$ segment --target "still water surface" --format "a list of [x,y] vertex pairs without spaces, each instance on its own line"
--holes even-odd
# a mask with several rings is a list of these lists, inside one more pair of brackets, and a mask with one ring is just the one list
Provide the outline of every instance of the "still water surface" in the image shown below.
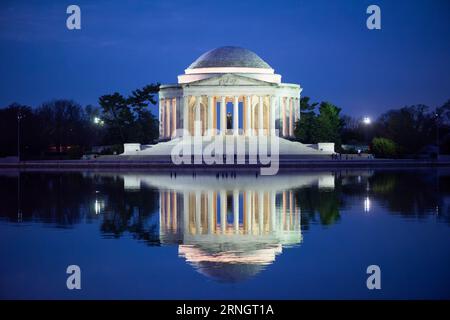
[[[338,299],[359,298],[363,299],[450,298],[450,169],[304,171],[269,177],[240,174],[157,174],[137,172],[118,173],[106,172],[30,172],[0,171],[0,298],[31,298],[218,299]],[[67,290],[66,285],[66,267],[73,264],[80,265],[82,290]],[[374,264],[381,267],[381,290],[368,290],[366,286],[366,267]]]

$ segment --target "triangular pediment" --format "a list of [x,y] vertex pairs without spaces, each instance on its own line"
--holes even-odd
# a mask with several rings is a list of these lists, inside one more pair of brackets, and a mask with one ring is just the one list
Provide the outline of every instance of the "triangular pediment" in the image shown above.
[[240,75],[232,74],[223,74],[200,80],[189,83],[189,85],[197,85],[201,86],[205,85],[228,86],[234,86],[257,85],[271,85],[272,83],[252,78]]

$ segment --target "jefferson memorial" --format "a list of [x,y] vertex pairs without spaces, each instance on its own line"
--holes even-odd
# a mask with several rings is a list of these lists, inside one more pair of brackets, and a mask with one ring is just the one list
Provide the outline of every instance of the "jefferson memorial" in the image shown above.
[[183,140],[187,136],[200,136],[212,139],[223,139],[231,136],[239,141],[243,140],[248,142],[249,138],[265,136],[278,139],[280,154],[328,155],[334,152],[334,143],[321,143],[314,145],[307,145],[288,140],[294,137],[295,126],[300,117],[300,95],[302,90],[301,85],[281,82],[281,75],[275,73],[274,69],[254,52],[240,47],[226,46],[206,52],[193,62],[178,79],[178,84],[165,84],[160,86],[159,99],[160,142],[156,145],[142,146],[138,144],[126,144],[124,155],[168,155],[175,144]]

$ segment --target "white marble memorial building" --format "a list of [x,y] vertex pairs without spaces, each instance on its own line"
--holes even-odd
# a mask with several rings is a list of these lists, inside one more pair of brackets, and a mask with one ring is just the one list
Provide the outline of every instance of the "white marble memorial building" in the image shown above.
[[[178,84],[165,84],[160,86],[159,99],[160,142],[155,145],[142,146],[136,143],[125,143],[123,155],[170,155],[175,145],[182,143],[187,145],[192,143],[190,138],[197,136],[218,142],[223,142],[233,137],[236,144],[243,142],[248,145],[250,140],[264,136],[268,136],[279,145],[279,155],[304,155],[327,156],[334,152],[334,143],[323,143],[308,145],[293,141],[295,126],[300,117],[300,96],[302,89],[298,84],[281,83],[281,75],[275,73],[272,67],[252,51],[240,47],[225,46],[204,53],[187,68],[184,74],[178,76]],[[202,151],[206,144],[202,142]]]
[[[257,55],[251,51],[243,48],[227,46],[209,51],[202,55],[187,68],[184,74],[178,76],[178,84],[166,85],[161,85],[159,97],[160,140],[172,139],[182,134],[175,131],[181,128],[188,130],[184,134],[197,135],[264,135],[275,134],[275,129],[279,129],[279,137],[294,137],[295,122],[299,119],[300,113],[299,106],[301,89],[300,85],[281,82],[281,75],[275,74],[274,69]],[[195,133],[194,121],[201,121],[201,125]]]

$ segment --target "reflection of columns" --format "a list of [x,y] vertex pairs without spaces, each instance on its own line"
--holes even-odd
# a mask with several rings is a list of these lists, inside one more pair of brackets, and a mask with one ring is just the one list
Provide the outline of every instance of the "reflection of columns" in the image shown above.
[[220,110],[220,125],[221,135],[225,135],[226,133],[227,122],[226,115],[226,97],[224,96],[221,97]]
[[213,122],[214,121],[213,114],[214,116],[213,107],[213,103],[214,97],[212,96],[208,96],[208,124],[207,129],[208,127],[209,131],[208,135],[213,135]]
[[190,134],[189,131],[189,115],[188,100],[188,96],[183,96],[183,104],[182,108],[183,112],[183,125],[184,133],[186,136]]
[[160,226],[165,226],[165,195],[162,191],[160,194]]
[[282,204],[281,225],[280,224],[281,230],[283,230],[285,229],[286,207],[286,191],[283,191],[282,194]]
[[239,131],[239,107],[238,109],[239,103],[239,98],[238,96],[234,96],[233,107],[233,131],[235,136],[238,135]]
[[183,214],[184,230],[184,234],[188,234],[189,220],[189,193],[185,192],[183,192]]
[[273,191],[271,191],[270,194],[270,207],[271,205],[270,214],[270,231],[274,231],[276,222],[275,223],[276,213],[276,193]]
[[195,99],[195,114],[194,131],[196,136],[202,135],[201,134],[201,117],[200,102],[201,98],[200,96],[196,96]]
[[213,191],[209,191],[208,194],[208,233],[210,234],[214,232],[214,220],[213,195]]
[[264,220],[263,216],[264,208],[264,194],[261,190],[259,193],[258,191],[258,211],[259,233],[262,234],[263,230],[263,226]]
[[196,192],[195,195],[195,218],[196,230],[196,234],[201,234],[201,196],[200,192]]
[[176,231],[178,228],[178,205],[177,198],[178,200],[177,194],[174,190],[173,195],[173,199],[174,203],[173,208],[173,220],[174,230]]
[[251,197],[251,191],[249,190],[248,189],[245,193],[245,206],[246,210],[245,215],[245,230],[247,234],[250,233],[251,227],[251,211],[252,206]]
[[294,212],[293,199],[293,193],[291,190],[289,193],[289,210],[290,216],[289,214],[288,230],[290,230],[292,225],[292,221]]
[[263,97],[261,96],[259,96],[258,113],[258,133],[259,135],[263,135],[264,131],[263,133]]
[[169,190],[167,193],[166,191],[166,208],[165,212],[166,216],[166,228],[169,229],[170,229],[171,221],[171,194]]
[[221,225],[222,233],[225,233],[226,229],[226,223],[227,205],[227,198],[226,191],[220,191],[220,207],[221,207],[220,211],[221,221]]
[[270,125],[269,127],[270,131],[269,135],[275,135],[275,98],[274,96],[270,96]]
[[289,135],[291,136],[295,135],[293,133],[293,99],[291,98],[289,98]]
[[246,96],[246,102],[245,106],[246,110],[246,115],[245,122],[246,120],[246,125],[247,133],[246,131],[247,136],[251,136],[252,134],[252,129],[251,120],[252,116],[251,107],[251,98],[250,96]]
[[233,209],[234,217],[233,221],[234,225],[234,229],[235,233],[238,233],[239,229],[239,192],[236,190],[234,190],[233,193]]

